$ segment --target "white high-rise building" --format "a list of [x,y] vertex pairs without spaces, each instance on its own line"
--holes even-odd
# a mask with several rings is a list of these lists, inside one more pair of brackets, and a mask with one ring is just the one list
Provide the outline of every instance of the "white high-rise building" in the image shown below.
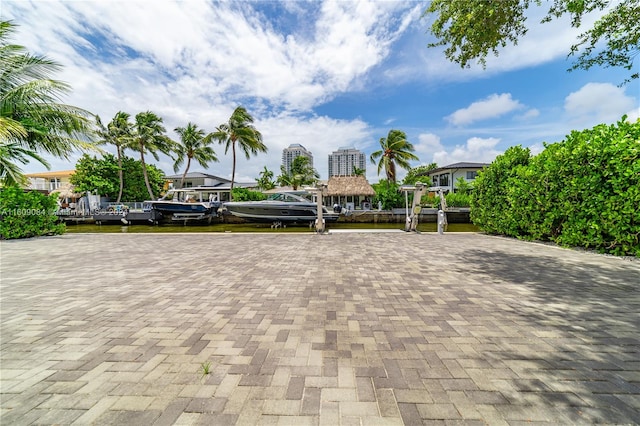
[[288,174],[289,173],[294,159],[299,156],[306,156],[310,161],[310,166],[313,167],[313,154],[300,144],[292,144],[287,148],[283,149],[282,158],[282,165]]
[[341,148],[329,155],[328,160],[328,171],[329,177],[334,176],[349,176],[354,175],[354,167],[364,170],[366,176],[366,157],[364,153],[354,148]]

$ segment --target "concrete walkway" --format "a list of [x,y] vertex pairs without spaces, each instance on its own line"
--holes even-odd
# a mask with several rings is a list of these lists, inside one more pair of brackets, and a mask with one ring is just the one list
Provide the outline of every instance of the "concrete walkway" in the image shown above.
[[0,425],[52,424],[219,425],[286,425],[555,424],[640,424],[640,262],[478,234],[397,233],[274,234],[132,234],[70,235],[1,243]]

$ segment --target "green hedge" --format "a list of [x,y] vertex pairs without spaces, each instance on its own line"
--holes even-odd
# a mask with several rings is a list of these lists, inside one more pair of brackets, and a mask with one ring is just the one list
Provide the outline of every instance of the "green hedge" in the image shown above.
[[472,194],[471,220],[487,233],[507,235],[524,239],[553,241],[563,246],[582,247],[618,255],[640,255],[640,120],[630,123],[624,118],[615,125],[598,125],[592,129],[572,132],[563,142],[545,145],[545,151],[531,158],[528,150],[513,146],[481,172],[475,182],[475,190]]
[[65,224],[58,223],[58,219],[54,212],[57,207],[56,197],[44,195],[35,191],[26,192],[15,186],[9,186],[0,190],[0,239],[9,239],[25,238],[44,235],[62,234],[65,230]]

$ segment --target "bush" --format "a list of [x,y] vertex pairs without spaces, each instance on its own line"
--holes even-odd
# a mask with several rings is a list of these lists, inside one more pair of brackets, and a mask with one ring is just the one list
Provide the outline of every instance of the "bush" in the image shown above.
[[377,184],[372,185],[376,193],[372,200],[372,205],[376,205],[380,202],[382,205],[382,209],[386,210],[390,210],[394,208],[400,208],[405,207],[405,201],[402,193],[400,192],[398,184],[386,180],[382,180]]
[[245,188],[234,187],[232,193],[232,197],[234,201],[259,201],[263,200],[267,198],[263,193],[256,191],[249,190]]
[[563,142],[545,145],[544,152],[530,159],[521,148],[510,148],[487,168],[479,173],[472,196],[471,219],[486,232],[508,235],[526,239],[549,240],[564,246],[583,247],[618,255],[640,255],[640,119],[633,124],[623,119],[615,125],[600,125],[588,130],[571,132]]
[[445,197],[447,207],[470,207],[470,199],[471,199],[470,195],[463,193],[447,193]]
[[25,238],[44,235],[62,234],[65,230],[65,225],[58,222],[55,212],[57,206],[56,195],[48,196],[35,191],[25,192],[17,186],[4,187],[0,192],[0,239],[9,239]]

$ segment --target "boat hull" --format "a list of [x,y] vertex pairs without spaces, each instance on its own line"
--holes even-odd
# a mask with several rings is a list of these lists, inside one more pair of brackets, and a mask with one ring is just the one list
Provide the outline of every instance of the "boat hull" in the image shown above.
[[[294,222],[305,223],[314,222],[317,218],[317,206],[313,203],[296,205],[277,203],[269,204],[266,202],[232,202],[224,204],[224,208],[233,215],[248,221],[257,222]],[[326,222],[334,222],[338,220],[339,214],[323,211],[323,220]]]

